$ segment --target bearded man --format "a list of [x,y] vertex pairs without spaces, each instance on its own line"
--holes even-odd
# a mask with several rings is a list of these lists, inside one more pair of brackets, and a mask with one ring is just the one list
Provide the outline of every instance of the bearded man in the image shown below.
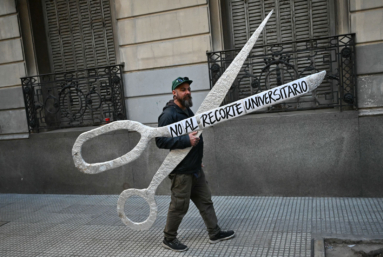
[[[210,243],[217,243],[220,241],[229,239],[235,236],[234,231],[225,231],[221,230],[218,224],[216,215],[211,198],[211,192],[202,169],[203,145],[203,139],[201,134],[200,138],[196,136],[197,132],[193,132],[188,135],[172,138],[161,137],[156,139],[156,144],[160,148],[172,150],[177,149],[182,149],[193,146],[188,154],[169,176],[171,180],[171,201],[169,207],[166,225],[164,231],[163,247],[180,252],[188,250],[188,247],[180,242],[177,238],[177,231],[182,220],[188,211],[190,199],[199,210],[207,228]],[[179,77],[172,82],[172,87],[173,99],[167,103],[158,119],[158,127],[164,126],[186,119],[195,115],[189,108],[193,106],[190,86],[192,82],[188,77]]]

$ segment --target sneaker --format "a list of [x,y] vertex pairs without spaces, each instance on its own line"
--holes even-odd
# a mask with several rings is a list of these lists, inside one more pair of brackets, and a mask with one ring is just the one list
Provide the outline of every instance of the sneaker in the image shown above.
[[235,235],[234,231],[230,230],[228,231],[221,231],[217,234],[215,236],[211,237],[210,238],[209,242],[212,244],[217,243],[221,241],[230,239],[234,237],[235,237]]
[[174,239],[171,241],[169,241],[165,239],[163,241],[163,247],[174,251],[181,252],[188,250],[188,247],[180,242],[178,239]]

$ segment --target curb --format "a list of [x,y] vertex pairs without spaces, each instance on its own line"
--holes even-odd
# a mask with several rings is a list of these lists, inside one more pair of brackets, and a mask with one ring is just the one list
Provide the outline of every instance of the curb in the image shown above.
[[312,239],[312,240],[311,247],[312,245],[311,257],[325,257],[325,251],[324,242],[324,238],[321,238],[317,239]]

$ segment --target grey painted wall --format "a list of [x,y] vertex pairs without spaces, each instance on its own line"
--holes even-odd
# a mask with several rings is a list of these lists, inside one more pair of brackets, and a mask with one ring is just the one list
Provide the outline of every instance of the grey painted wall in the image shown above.
[[[293,196],[354,196],[383,197],[383,192],[381,171],[383,166],[381,155],[383,148],[382,144],[383,134],[382,124],[383,116],[359,118],[357,111],[340,112],[327,110],[276,114],[248,115],[207,129],[203,132],[205,143],[204,159],[205,171],[214,195],[270,195]],[[76,138],[80,134],[79,129],[69,131],[34,134],[27,140],[12,140],[0,142],[0,161],[2,165],[0,171],[0,192],[17,193],[113,194],[118,194],[125,188],[146,188],[168,152],[157,148],[153,140],[143,156],[131,164],[117,169],[94,175],[83,174],[75,169],[71,155],[71,149]],[[87,162],[103,161],[118,157],[132,149],[139,140],[139,134],[120,131],[88,141],[84,146],[83,155]],[[158,194],[169,194],[169,180],[167,179],[159,187]]]

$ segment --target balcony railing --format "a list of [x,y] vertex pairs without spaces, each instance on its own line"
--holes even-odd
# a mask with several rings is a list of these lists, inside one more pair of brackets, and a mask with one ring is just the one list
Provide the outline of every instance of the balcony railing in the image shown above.
[[[261,92],[284,84],[294,80],[326,69],[327,74],[322,84],[311,94],[281,104],[275,105],[263,111],[271,112],[322,108],[357,109],[355,58],[355,34],[342,35],[291,42],[266,45],[259,46],[255,46],[252,50],[226,97],[223,104],[226,104]],[[234,49],[232,50],[220,51],[207,53],[209,69],[210,87],[213,87],[216,82],[233,60],[241,49]]]
[[30,133],[51,130],[62,128],[85,126],[99,125],[117,120],[126,119],[126,111],[124,99],[123,76],[123,64],[118,65],[108,66],[73,71],[49,74],[21,78],[29,129]]

